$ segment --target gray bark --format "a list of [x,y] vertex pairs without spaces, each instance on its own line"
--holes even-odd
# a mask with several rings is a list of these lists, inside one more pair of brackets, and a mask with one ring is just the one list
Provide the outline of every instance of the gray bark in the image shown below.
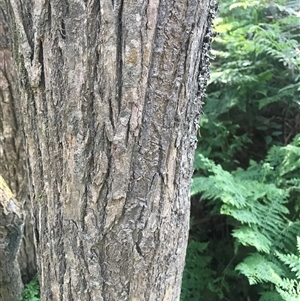
[[8,1],[10,21],[14,38],[14,55],[17,65],[21,91],[22,115],[26,146],[35,229],[42,300],[88,300],[92,301],[109,300],[179,300],[181,280],[188,234],[189,216],[189,191],[198,120],[207,72],[207,50],[210,40],[208,29],[211,17],[209,0],[173,1],[166,0],[134,1],[60,1],[28,1]]
[[8,187],[4,180],[0,175],[0,301],[15,301],[19,299],[21,295],[23,287],[20,270],[17,258],[21,241],[23,228],[23,216],[21,207],[13,194]]
[[[16,77],[14,73],[12,55],[10,47],[8,24],[4,14],[5,8],[3,2],[0,0],[0,173],[6,181],[18,200],[24,204],[24,208],[26,212],[24,228],[20,250],[18,257],[23,281],[24,283],[28,283],[31,278],[36,274],[36,262],[33,235],[33,229],[31,219],[28,185],[28,180],[26,172],[26,168],[25,155],[21,137],[21,132],[17,116],[20,115],[19,98]],[[5,259],[0,258],[5,263]],[[9,301],[7,298],[5,301]]]

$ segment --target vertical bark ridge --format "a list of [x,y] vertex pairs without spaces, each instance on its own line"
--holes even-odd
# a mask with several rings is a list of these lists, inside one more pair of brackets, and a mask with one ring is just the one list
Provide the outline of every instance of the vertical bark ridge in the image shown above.
[[22,134],[20,124],[16,116],[20,114],[19,98],[17,78],[14,73],[12,55],[10,47],[11,39],[9,32],[9,16],[6,14],[5,5],[1,0],[0,25],[0,79],[0,95],[1,93],[0,103],[0,173],[5,179],[17,198],[24,206],[26,212],[24,228],[20,250],[18,257],[22,278],[24,284],[28,283],[31,278],[36,274],[36,268],[35,251],[33,241],[33,231],[31,221],[30,207],[27,177],[25,163],[25,155],[22,140]]

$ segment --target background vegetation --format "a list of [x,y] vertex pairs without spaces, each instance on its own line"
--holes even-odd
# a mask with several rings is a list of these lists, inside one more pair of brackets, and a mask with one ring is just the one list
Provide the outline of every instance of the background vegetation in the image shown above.
[[300,74],[299,17],[300,5],[298,1],[278,1],[255,0],[239,1],[227,0],[220,3],[219,16],[215,21],[215,29],[219,34],[214,40],[212,55],[216,57],[211,66],[211,78],[200,124],[199,142],[195,157],[195,172],[191,189],[192,201],[192,211],[191,228],[182,289],[181,301],[212,301],[219,300],[242,301],[272,301],[281,300],[300,301],[300,295],[300,134],[300,112],[299,85]]

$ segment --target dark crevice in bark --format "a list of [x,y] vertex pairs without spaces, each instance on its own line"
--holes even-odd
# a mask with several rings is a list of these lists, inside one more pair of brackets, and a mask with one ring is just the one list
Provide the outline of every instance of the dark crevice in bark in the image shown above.
[[[86,185],[85,188],[83,199],[81,202],[80,211],[80,223],[81,227],[80,231],[84,232],[85,230],[85,220],[84,220],[87,213],[88,193],[89,195],[88,185]],[[87,180],[91,179],[89,175]]]
[[[165,174],[164,176],[160,175],[161,180],[160,183],[159,187],[160,191],[159,203],[158,210],[159,221],[162,221],[162,219],[161,217],[163,214],[164,203],[166,199],[169,199],[166,196],[166,192],[164,180]],[[157,187],[156,189],[158,189]]]
[[38,56],[39,54],[38,60],[41,66],[41,73],[40,84],[43,94],[45,90],[45,82],[44,65],[44,59],[43,48],[43,44],[41,40],[38,41],[39,45],[38,47],[39,51]]
[[187,61],[189,57],[189,53],[188,53],[190,45],[190,39],[192,31],[192,29],[190,29],[186,40],[184,43],[183,48],[184,46],[184,52],[183,50],[184,56],[184,64],[183,62],[184,70],[184,74],[186,74],[187,70],[186,68],[188,67]]
[[116,84],[117,90],[117,96],[118,114],[120,114],[122,101],[123,71],[123,27],[122,20],[123,8],[123,4],[124,0],[120,0],[118,13],[117,18],[117,41],[116,50],[117,58],[116,56],[117,66],[116,70],[117,86]]
[[114,117],[113,111],[113,107],[111,98],[108,99],[109,109],[109,116],[110,122],[112,126],[113,130],[115,130]]
[[65,41],[66,37],[66,29],[64,19],[61,19],[60,33],[63,40],[64,39]]
[[104,210],[107,205],[108,200],[108,196],[109,176],[109,171],[112,165],[111,152],[111,148],[109,140],[108,143],[107,149],[105,153],[108,154],[108,166],[106,171],[105,172],[104,179],[101,187],[98,194],[97,203],[97,208],[101,214],[100,215],[101,219],[100,230],[101,228],[101,233],[103,233],[105,224],[105,210]]
[[144,256],[141,249],[140,245],[141,241],[141,233],[139,230],[138,236],[138,240],[135,244],[136,250],[138,254],[142,257],[144,257]]
[[125,144],[126,148],[128,148],[128,144],[130,137],[130,125],[128,122],[126,131]]
[[[40,240],[38,226],[38,220],[37,222],[38,217],[34,217],[34,228],[35,242],[37,247],[39,246]],[[30,172],[29,173],[30,175]]]

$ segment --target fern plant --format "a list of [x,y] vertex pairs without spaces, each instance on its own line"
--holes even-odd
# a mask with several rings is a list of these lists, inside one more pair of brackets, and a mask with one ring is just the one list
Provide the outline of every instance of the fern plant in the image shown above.
[[297,207],[294,202],[300,199],[300,190],[298,185],[300,178],[300,134],[289,145],[282,147],[275,146],[269,151],[265,161],[260,163],[252,162],[247,170],[240,168],[230,173],[197,151],[194,163],[196,172],[192,181],[191,196],[199,195],[202,200],[212,207],[211,212],[218,213],[227,216],[227,223],[232,231],[233,243],[234,254],[244,254],[240,257],[240,261],[236,266],[236,271],[247,277],[250,285],[258,284],[261,297],[259,301],[274,300],[300,300],[299,289],[298,291],[300,263],[298,255],[290,255],[296,253],[295,241],[300,232],[300,221]]
[[249,159],[262,160],[271,145],[280,145],[288,143],[300,130],[298,123],[299,113],[300,56],[299,49],[300,34],[299,27],[299,7],[291,1],[270,1],[260,0],[252,1],[244,0],[238,1],[228,0],[220,2],[220,13],[215,22],[215,29],[219,34],[215,39],[212,50],[215,59],[211,67],[211,79],[208,87],[206,103],[203,109],[204,114],[200,121],[201,135],[199,139],[199,148],[202,154],[220,164],[227,169],[232,169],[240,166],[247,167]]
[[[187,264],[183,282],[186,300],[190,297],[198,301],[207,300],[218,301],[229,300],[242,301],[246,300],[275,301],[290,300],[278,291],[289,291],[278,284],[293,283],[297,280],[294,272],[280,260],[277,254],[297,254],[295,240],[300,231],[299,219],[300,207],[300,165],[299,161],[300,139],[296,134],[300,132],[299,121],[300,116],[299,97],[300,63],[299,46],[300,37],[299,24],[299,1],[289,0],[226,0],[220,2],[220,12],[215,24],[215,30],[219,33],[214,42],[212,54],[216,58],[211,67],[211,79],[207,91],[207,97],[200,123],[199,142],[195,160],[195,173],[191,189],[193,225],[190,232],[190,240],[192,244],[188,249],[186,260]],[[203,262],[202,256],[207,256],[212,259],[190,273],[191,266],[188,262]],[[200,281],[196,271],[201,274],[207,272],[209,277],[205,279],[206,287],[195,284]],[[200,252],[195,252],[194,240],[200,243],[210,243]],[[209,298],[203,296],[213,293]],[[213,285],[214,290],[207,289]]]
[[[217,294],[217,288],[213,284],[211,280],[215,275],[217,273],[212,270],[208,267],[213,257],[205,255],[206,249],[207,251],[208,243],[199,242],[195,240],[190,240],[187,251],[189,255],[186,261],[186,268],[184,272],[181,297],[181,301],[198,301],[200,295],[201,295],[208,300],[212,300],[213,295]],[[205,288],[207,288],[206,293],[203,294]]]
[[275,256],[280,260],[275,262],[258,253],[252,254],[236,267],[242,274],[246,275],[250,283],[250,284],[263,283],[270,283],[275,286],[275,290],[266,291],[261,293],[260,301],[274,300],[287,301],[300,301],[300,238],[297,237],[298,254],[285,254],[275,251]]
[[285,278],[280,282],[276,284],[276,290],[284,300],[289,301],[296,301],[300,299],[300,237],[297,237],[297,246],[298,252],[297,250],[298,255],[292,254],[284,254],[277,252],[276,251],[276,256],[279,258],[282,263],[289,267],[290,271],[295,275],[294,279]]

